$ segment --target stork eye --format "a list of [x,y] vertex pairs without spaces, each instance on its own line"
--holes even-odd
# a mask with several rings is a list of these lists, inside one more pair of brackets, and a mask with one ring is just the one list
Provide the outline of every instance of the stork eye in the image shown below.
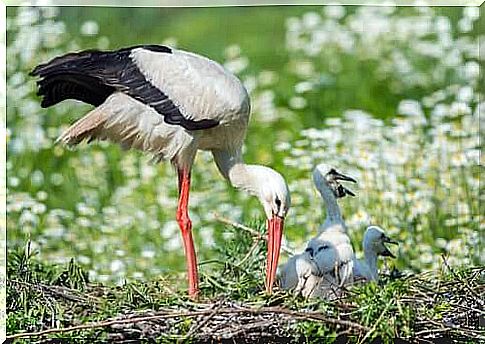
[[278,210],[281,206],[281,200],[277,197],[276,196],[275,203],[278,208]]

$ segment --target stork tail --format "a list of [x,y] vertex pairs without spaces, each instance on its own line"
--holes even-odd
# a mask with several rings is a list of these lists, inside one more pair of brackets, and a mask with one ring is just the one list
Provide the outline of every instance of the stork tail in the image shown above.
[[97,129],[102,128],[108,117],[108,116],[97,108],[96,108],[70,126],[56,141],[56,143],[61,142],[68,145],[75,145],[81,142],[85,139],[90,141],[97,138]]

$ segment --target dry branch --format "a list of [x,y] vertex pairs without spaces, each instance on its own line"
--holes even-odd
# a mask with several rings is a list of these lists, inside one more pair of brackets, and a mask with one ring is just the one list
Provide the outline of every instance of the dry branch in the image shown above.
[[331,318],[326,317],[317,312],[300,312],[278,307],[246,308],[226,308],[221,308],[191,311],[161,311],[154,315],[144,316],[137,316],[124,319],[108,319],[103,321],[90,323],[63,328],[51,329],[35,332],[18,333],[13,335],[8,335],[6,339],[12,339],[43,336],[50,334],[56,334],[84,330],[88,330],[116,325],[131,324],[142,322],[172,318],[185,317],[208,316],[212,318],[217,314],[244,314],[259,315],[267,313],[270,314],[279,314],[288,316],[291,318],[302,319],[322,322],[343,327],[358,333],[369,331],[367,327],[350,321]]
[[[220,222],[231,226],[235,228],[240,229],[247,232],[258,239],[262,239],[266,241],[267,241],[267,235],[265,235],[254,229],[239,223],[233,221],[224,217],[223,217],[216,213],[214,213],[214,216],[216,220]],[[281,250],[287,253],[288,255],[293,256],[295,253],[289,248],[286,245],[282,244],[281,246]]]

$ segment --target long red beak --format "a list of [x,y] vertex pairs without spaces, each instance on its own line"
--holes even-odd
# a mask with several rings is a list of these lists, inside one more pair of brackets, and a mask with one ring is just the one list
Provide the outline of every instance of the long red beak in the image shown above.
[[268,250],[267,261],[266,276],[266,280],[265,284],[267,293],[271,294],[273,285],[275,280],[280,251],[282,235],[284,224],[284,219],[274,214],[273,217],[267,221],[268,233]]

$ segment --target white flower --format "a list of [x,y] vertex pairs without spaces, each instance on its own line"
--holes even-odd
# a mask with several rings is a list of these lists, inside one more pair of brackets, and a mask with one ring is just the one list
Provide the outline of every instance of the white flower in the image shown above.
[[85,22],[81,25],[80,31],[82,35],[91,36],[97,35],[99,31],[99,25],[94,21],[90,20]]
[[311,82],[305,81],[303,82],[301,82],[295,85],[295,92],[298,93],[304,93],[312,90],[313,89],[313,85]]
[[472,113],[471,109],[466,103],[460,102],[454,102],[451,104],[450,111],[450,115],[452,116],[456,116],[467,115]]
[[42,184],[44,180],[44,176],[42,172],[43,171],[37,170],[31,174],[31,180],[32,184],[37,186]]
[[433,117],[436,117],[441,118],[447,116],[448,112],[449,114],[449,109],[448,105],[439,103],[441,104],[437,104],[433,109],[431,113]]
[[345,7],[340,5],[327,5],[329,6],[324,6],[323,11],[326,16],[330,18],[339,19],[345,16],[346,10],[345,12]]
[[457,99],[458,101],[467,103],[472,101],[473,100],[474,92],[473,88],[469,86],[464,86],[460,88],[457,95]]
[[19,219],[19,225],[22,227],[27,225],[36,226],[38,222],[39,218],[39,217],[29,210],[28,211],[27,209],[23,211]]
[[91,258],[88,257],[84,255],[81,255],[77,257],[77,260],[80,264],[87,265],[91,263]]
[[119,272],[125,269],[125,264],[120,260],[116,260],[118,259],[114,260],[110,263],[110,270],[113,272]]
[[23,26],[28,27],[35,23],[39,20],[39,11],[37,8],[33,7],[19,7],[16,22],[17,25],[22,27]]
[[8,182],[8,185],[12,187],[17,187],[20,183],[20,179],[16,177],[12,177],[14,176],[7,178]]
[[268,86],[272,85],[277,82],[278,78],[278,74],[273,71],[261,71],[259,74],[258,79],[259,83],[263,86]]
[[45,213],[45,212],[47,208],[44,204],[40,203],[35,203],[31,208],[33,213],[37,214],[41,214]]
[[480,8],[475,6],[471,7],[471,6],[469,7],[464,7],[463,12],[464,17],[468,18],[473,21],[477,20],[480,16]]
[[241,49],[239,45],[234,44],[227,47],[226,48],[224,52],[226,58],[230,60],[238,58],[241,54]]
[[308,12],[303,15],[302,22],[306,29],[313,29],[320,23],[321,19],[319,15],[317,13],[313,12]]
[[464,78],[470,80],[470,81],[479,78],[480,68],[478,63],[474,61],[468,61],[463,67],[463,74]]
[[227,61],[224,65],[224,67],[228,69],[230,71],[235,74],[241,73],[248,66],[249,62],[247,58],[245,57],[239,57],[239,58]]
[[420,117],[424,115],[422,110],[421,105],[418,101],[412,100],[403,100],[399,103],[398,108],[398,113],[409,116],[420,116]]
[[451,28],[451,24],[449,19],[446,17],[442,16],[438,16],[435,20],[435,28],[438,33],[445,33],[450,32]]
[[461,32],[465,33],[470,32],[473,28],[473,23],[469,18],[465,17],[463,18],[461,18],[458,22],[458,27],[460,31]]
[[301,97],[293,97],[289,100],[289,104],[291,108],[296,109],[303,109],[306,105],[307,103],[305,98]]
[[151,258],[155,257],[155,251],[151,249],[144,249],[141,254],[143,258],[153,259]]

